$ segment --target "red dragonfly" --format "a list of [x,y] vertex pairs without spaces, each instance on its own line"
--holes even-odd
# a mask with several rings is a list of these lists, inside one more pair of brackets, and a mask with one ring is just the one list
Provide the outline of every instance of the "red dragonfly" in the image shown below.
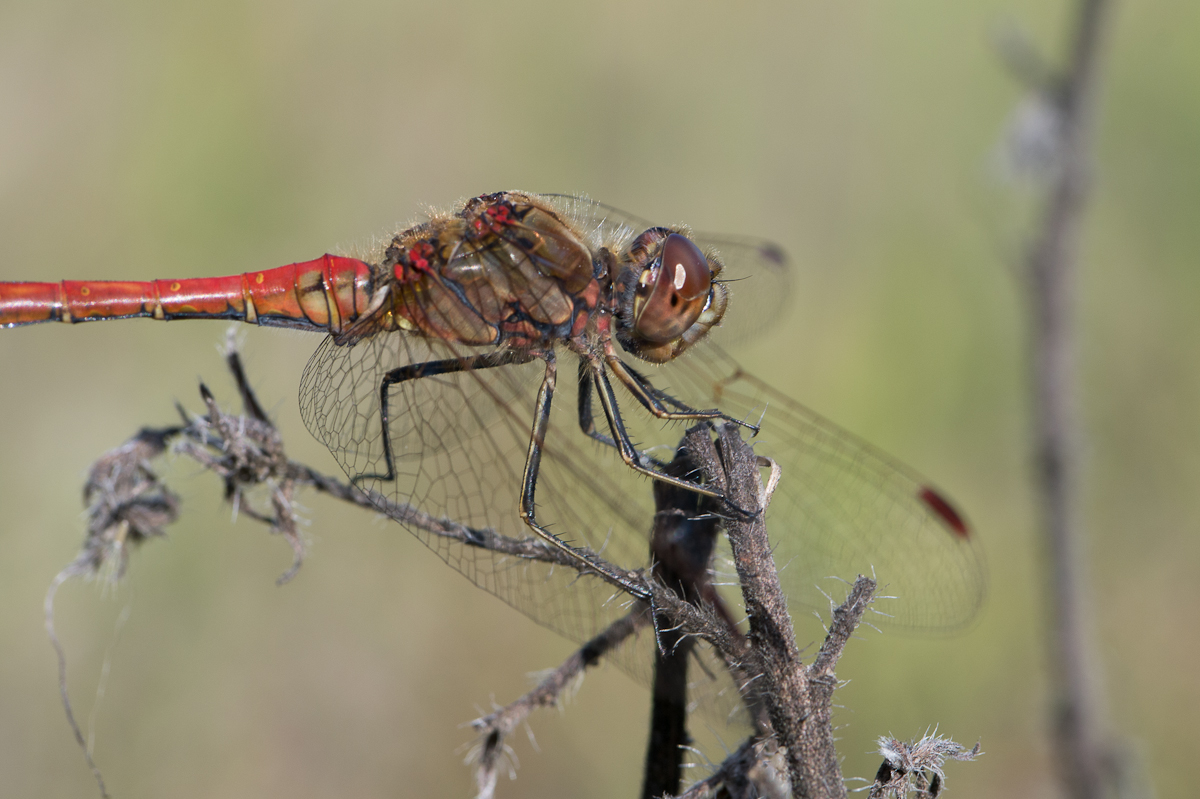
[[[781,250],[760,240],[696,238],[687,227],[660,227],[582,197],[503,192],[481,196],[395,235],[376,257],[366,260],[331,255],[269,270],[225,277],[128,282],[0,283],[0,326],[137,317],[227,319],[327,333],[303,374],[299,398],[305,423],[333,454],[355,485],[429,514],[520,538],[531,532],[627,593],[644,598],[644,589],[606,566],[594,553],[624,569],[645,566],[654,508],[641,476],[715,497],[714,490],[663,472],[679,431],[665,421],[724,419],[756,433],[756,450],[781,464],[783,477],[767,515],[785,585],[795,607],[825,609],[838,581],[873,571],[896,597],[885,624],[940,631],[967,624],[982,602],[986,580],[978,539],[949,501],[923,477],[744,372],[717,344],[760,326],[783,304],[789,277]],[[409,528],[466,577],[548,626],[574,638],[589,635],[615,613],[610,591],[563,590],[581,579],[575,572],[452,542]],[[558,356],[573,358],[577,372],[559,390]],[[624,413],[613,380],[634,400],[634,413]],[[743,322],[725,312],[736,299]]]

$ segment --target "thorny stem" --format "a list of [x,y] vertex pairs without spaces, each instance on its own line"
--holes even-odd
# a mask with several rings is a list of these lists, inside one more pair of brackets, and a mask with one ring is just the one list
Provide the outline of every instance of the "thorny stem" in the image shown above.
[[[787,605],[771,555],[762,509],[750,520],[729,520],[726,525],[749,619],[749,637],[761,663],[767,709],[779,744],[787,749],[788,769],[794,797],[845,797],[845,789],[833,743],[830,708],[814,705],[809,672],[801,662]],[[717,449],[726,472],[725,490],[740,507],[758,507],[760,486],[757,460],[736,432],[726,426],[717,441]]]
[[650,617],[644,604],[639,604],[573,653],[558,667],[541,680],[536,688],[512,703],[488,715],[474,721],[472,725],[480,735],[480,741],[474,754],[477,758],[476,783],[478,799],[491,799],[494,793],[498,772],[507,750],[506,740],[519,724],[523,723],[536,708],[556,705],[570,685],[588,668],[598,664],[603,657],[626,641],[629,637],[648,624]]
[[[846,796],[832,732],[832,695],[837,682],[832,669],[874,595],[875,581],[860,575],[846,601],[835,611],[830,630],[811,667],[805,667],[800,660],[792,624],[771,553],[761,504],[770,494],[761,484],[760,461],[733,426],[721,426],[715,442],[706,430],[693,428],[685,439],[687,451],[708,482],[720,488],[739,507],[757,509],[750,515],[724,518],[724,528],[731,545],[749,623],[749,637],[733,636],[713,611],[683,601],[666,586],[654,585],[654,606],[660,612],[666,611],[680,633],[707,638],[740,673],[739,684],[753,689],[746,701],[765,708],[773,743],[783,749],[792,797],[821,799]],[[726,762],[734,770],[739,755]]]
[[[651,608],[640,604],[579,650],[527,696],[474,724],[483,733],[477,777],[481,796],[490,797],[505,750],[504,739],[535,707],[554,704],[576,677],[653,618],[674,638],[701,638],[713,645],[731,668],[760,729],[700,785],[725,791],[730,797],[782,796],[788,783],[793,797],[845,797],[830,721],[836,679],[832,670],[873,596],[875,582],[860,575],[845,603],[835,610],[827,638],[810,667],[801,664],[761,513],[779,473],[773,468],[768,488],[762,486],[759,460],[732,425],[715,426],[705,424],[692,429],[684,440],[695,469],[732,497],[734,507],[757,510],[721,519],[736,558],[751,630],[746,637],[707,599],[688,601],[673,588],[638,571],[626,573],[646,587]],[[47,627],[60,657],[61,688],[69,720],[105,797],[107,792],[76,722],[66,693],[65,664],[53,630],[53,598],[56,587],[70,577],[94,574],[107,565],[119,577],[131,546],[156,536],[177,516],[177,501],[148,466],[170,444],[225,480],[227,500],[234,501],[251,486],[266,482],[272,491],[273,516],[252,514],[289,539],[296,551],[296,568],[303,554],[290,501],[296,489],[307,486],[353,504],[390,515],[407,526],[465,545],[568,567],[578,567],[538,539],[516,539],[431,516],[409,505],[366,493],[287,458],[277,431],[264,416],[241,372],[236,352],[229,359],[249,414],[239,419],[220,412],[208,391],[202,388],[209,415],[188,420],[180,427],[143,431],[127,444],[103,456],[93,468],[86,491],[90,504],[89,534],[82,554],[57,578],[46,599]]]

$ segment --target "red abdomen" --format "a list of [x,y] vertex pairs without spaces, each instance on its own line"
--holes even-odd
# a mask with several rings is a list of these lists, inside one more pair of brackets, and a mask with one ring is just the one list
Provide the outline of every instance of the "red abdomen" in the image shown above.
[[134,317],[148,317],[163,320],[190,318],[231,319],[257,324],[339,332],[365,312],[371,296],[372,277],[369,265],[356,259],[327,255],[318,259],[268,270],[222,277],[148,281],[63,281],[59,283],[0,283],[0,328],[51,321],[73,322]]

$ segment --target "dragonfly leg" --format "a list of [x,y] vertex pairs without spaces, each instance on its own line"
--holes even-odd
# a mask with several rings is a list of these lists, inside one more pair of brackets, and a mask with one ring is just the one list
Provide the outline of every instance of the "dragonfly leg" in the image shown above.
[[587,435],[603,444],[616,448],[617,444],[614,439],[601,433],[596,429],[592,404],[592,371],[587,358],[580,358],[578,373],[578,419],[581,430]]
[[[703,495],[725,500],[724,495],[714,489],[662,472],[649,465],[653,461],[637,449],[630,439],[624,425],[612,386],[607,376],[603,362],[596,360],[591,365],[593,383],[607,419],[617,448],[624,462],[631,468],[654,479]],[[724,418],[719,412],[704,412],[700,415],[673,417],[697,419]]]
[[607,353],[606,362],[613,373],[629,390],[638,401],[655,417],[664,420],[713,420],[718,419],[748,428],[756,433],[758,428],[753,425],[729,416],[718,410],[696,410],[653,386],[647,378],[621,361],[614,353]]
[[549,423],[557,375],[556,358],[552,350],[539,354],[546,364],[546,371],[536,400],[535,413],[523,476],[520,503],[520,514],[524,522],[541,538],[589,571],[594,572],[610,583],[640,599],[649,599],[649,593],[643,586],[619,574],[592,552],[571,546],[538,524],[535,514],[535,494],[544,443]]
[[390,420],[389,391],[392,386],[415,379],[470,370],[478,370],[513,364],[529,363],[535,357],[527,352],[515,350],[506,350],[462,358],[453,358],[405,365],[389,371],[383,378],[380,385],[380,415],[383,450],[387,471],[383,473],[361,474],[351,478],[351,484],[357,486],[360,481],[377,479],[387,482],[394,481],[396,476],[394,458],[389,430]]
[[[598,431],[595,425],[595,419],[592,407],[593,380],[591,366],[586,358],[581,358],[579,364],[578,405],[578,417],[580,428],[586,435],[607,446],[620,450],[619,446],[615,439]],[[661,470],[666,468],[667,464],[643,451],[639,454],[643,462],[651,464],[655,468]]]

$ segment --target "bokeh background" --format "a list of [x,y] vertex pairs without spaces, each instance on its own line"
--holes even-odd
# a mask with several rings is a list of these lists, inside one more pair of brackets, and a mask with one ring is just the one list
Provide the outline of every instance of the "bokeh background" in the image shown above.
[[[1056,58],[1073,4],[1028,0],[869,2],[338,3],[216,2],[197,4],[7,0],[0,11],[0,280],[217,275],[290,263],[366,241],[434,205],[501,188],[581,192],[653,219],[777,239],[793,254],[796,290],[788,317],[737,356],[780,388],[935,477],[970,513],[987,542],[991,595],[980,622],[962,637],[928,640],[864,633],[839,666],[841,751],[847,776],[872,777],[874,738],[938,730],[988,754],[948,773],[955,796],[1054,796],[1046,734],[1046,674],[1029,463],[1025,314],[1014,259],[1030,229],[1031,193],[998,170],[995,149],[1025,92],[1003,69],[988,36],[1009,20]],[[308,496],[310,556],[298,578],[282,589],[273,582],[291,561],[288,547],[245,519],[232,525],[216,479],[181,461],[170,472],[186,511],[169,538],[137,553],[123,585],[71,583],[59,593],[58,620],[78,714],[93,721],[96,757],[116,797],[469,795],[468,720],[526,690],[531,672],[556,664],[573,646],[467,583],[397,525]],[[1120,3],[1110,31],[1098,136],[1098,177],[1086,224],[1079,298],[1080,378],[1093,609],[1113,719],[1163,797],[1194,791],[1200,544],[1200,269],[1200,6],[1180,0]],[[89,462],[145,424],[170,423],[176,399],[196,408],[199,377],[233,399],[217,349],[226,325],[130,323],[0,331],[0,797],[91,796],[96,790],[59,707],[55,662],[41,623],[44,590],[82,540],[80,491]],[[512,743],[521,768],[501,796],[632,796],[639,784],[649,693],[611,667],[591,674],[563,712],[542,712]],[[296,457],[333,472],[337,466],[301,426],[294,394],[315,337],[246,327],[246,362]]]

